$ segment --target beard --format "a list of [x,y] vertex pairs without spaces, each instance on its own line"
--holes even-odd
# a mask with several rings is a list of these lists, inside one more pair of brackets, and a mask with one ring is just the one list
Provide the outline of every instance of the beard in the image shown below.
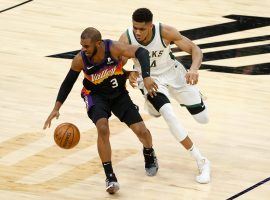
[[92,54],[88,56],[90,60],[96,55],[97,51],[97,48],[96,45]]
[[138,42],[139,41],[141,43],[145,43],[147,41],[148,35],[143,36],[145,37],[140,36],[140,38],[139,38],[135,36]]

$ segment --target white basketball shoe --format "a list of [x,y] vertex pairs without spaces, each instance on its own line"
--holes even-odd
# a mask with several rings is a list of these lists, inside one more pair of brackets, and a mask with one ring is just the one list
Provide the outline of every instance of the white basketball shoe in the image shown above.
[[206,158],[204,157],[203,159],[197,162],[198,167],[200,175],[196,176],[196,180],[198,183],[205,184],[209,183],[211,178],[211,174],[210,161]]

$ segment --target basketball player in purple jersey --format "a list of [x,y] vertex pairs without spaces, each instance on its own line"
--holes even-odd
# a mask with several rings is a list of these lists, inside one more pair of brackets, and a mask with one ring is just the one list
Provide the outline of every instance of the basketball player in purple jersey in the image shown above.
[[127,75],[123,68],[122,56],[130,58],[137,58],[141,64],[142,68],[143,80],[145,86],[153,97],[157,88],[157,86],[150,76],[150,63],[148,51],[143,48],[137,46],[125,44],[109,40],[102,40],[101,33],[95,28],[89,27],[84,30],[81,35],[81,41],[82,49],[74,58],[71,65],[71,68],[68,73],[60,88],[55,105],[52,111],[46,121],[43,128],[50,127],[52,119],[59,116],[59,110],[66,99],[79,75],[82,70],[84,74],[83,87],[81,95],[86,104],[88,117],[96,124],[98,135],[97,145],[99,154],[101,159],[106,176],[106,191],[113,194],[119,190],[119,185],[116,176],[113,171],[111,160],[111,148],[109,138],[110,134],[108,120],[112,112],[135,133],[143,145],[143,152],[145,160],[145,165],[146,175],[153,176],[158,172],[158,165],[155,153],[152,147],[152,138],[150,132],[146,127],[138,111],[138,108],[131,100],[125,86]]

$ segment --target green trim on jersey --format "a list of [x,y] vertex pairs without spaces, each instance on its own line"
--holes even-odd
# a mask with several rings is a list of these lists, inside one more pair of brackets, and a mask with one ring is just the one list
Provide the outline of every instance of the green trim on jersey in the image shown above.
[[134,37],[138,43],[144,46],[146,46],[150,44],[153,40],[155,36],[155,31],[156,33],[155,28],[155,24],[152,29],[152,37],[150,41],[146,44],[143,44],[139,42],[134,34],[134,31],[133,33]]
[[182,107],[186,107],[190,108],[201,107],[201,103],[197,103],[199,104],[190,105],[180,104]]
[[131,44],[131,41],[128,29],[127,29],[126,33],[128,38],[129,44]]
[[173,54],[171,50],[169,54],[171,59],[176,60],[175,56]]
[[164,42],[162,38],[162,32],[161,34],[162,28],[161,23],[159,23],[159,27],[160,37],[162,43],[165,49],[167,47]]

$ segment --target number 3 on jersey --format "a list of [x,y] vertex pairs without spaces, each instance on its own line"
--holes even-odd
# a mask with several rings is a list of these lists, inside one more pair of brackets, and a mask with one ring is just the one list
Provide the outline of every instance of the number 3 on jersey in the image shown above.
[[112,88],[114,88],[118,87],[118,83],[116,78],[114,78],[110,81],[112,85]]

